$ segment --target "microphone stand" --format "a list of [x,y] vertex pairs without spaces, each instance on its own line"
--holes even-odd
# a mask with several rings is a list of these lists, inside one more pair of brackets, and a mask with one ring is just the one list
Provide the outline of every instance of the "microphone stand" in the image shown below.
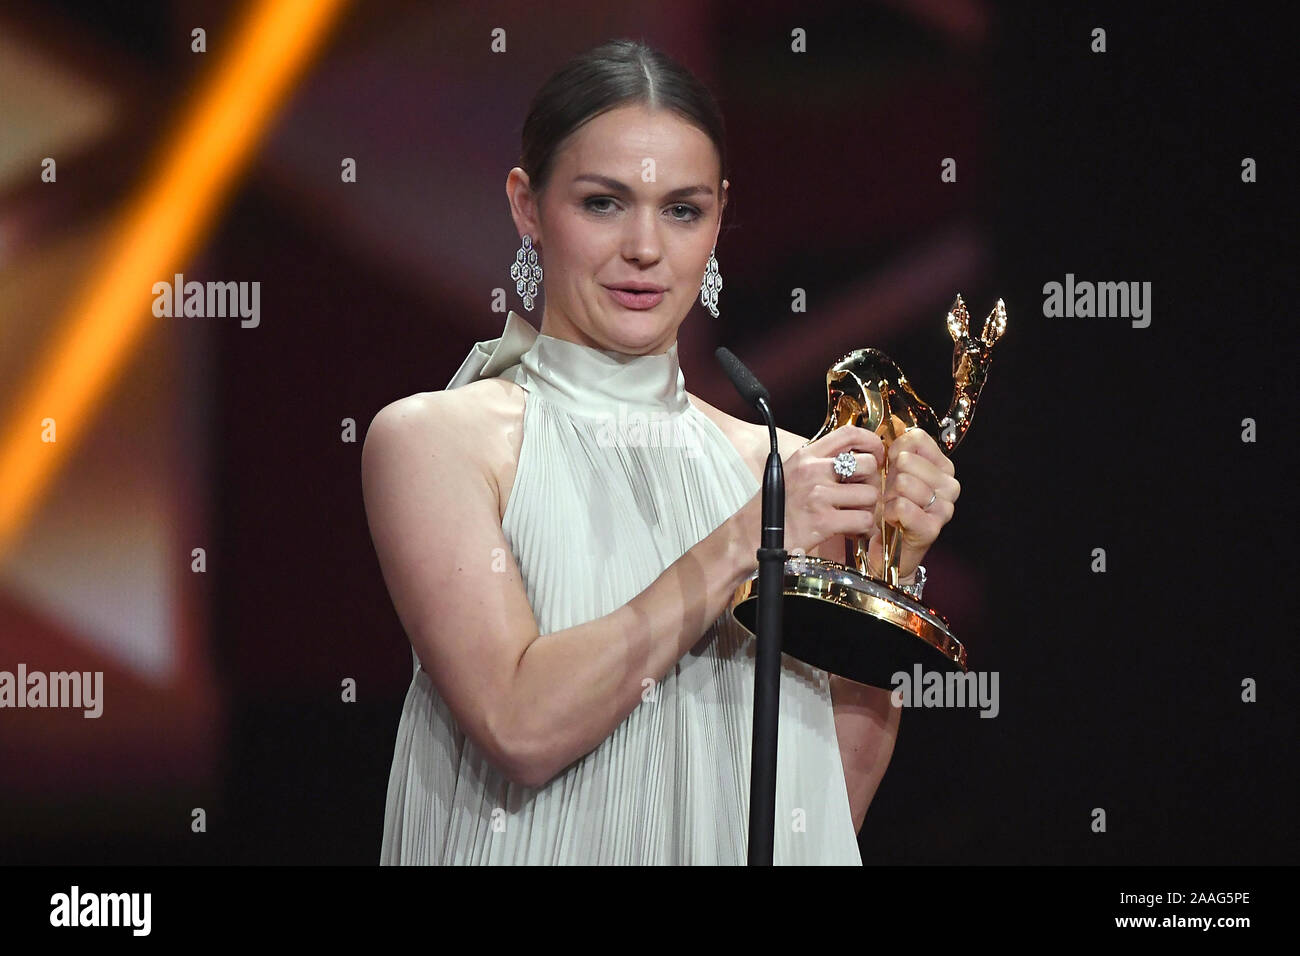
[[781,651],[782,645],[783,580],[787,553],[784,547],[785,488],[775,423],[766,397],[759,397],[755,404],[768,425],[771,444],[762,486],[762,521],[761,544],[757,552],[759,566],[753,732],[752,736],[748,862],[752,866],[773,864]]
[[769,405],[769,393],[747,367],[728,349],[722,346],[714,352],[729,379],[746,402],[756,407],[769,427],[770,447],[762,484],[762,525],[759,549],[755,625],[756,647],[749,812],[748,863],[752,866],[773,864],[783,609],[783,589],[787,553],[784,548],[785,489],[775,421]]

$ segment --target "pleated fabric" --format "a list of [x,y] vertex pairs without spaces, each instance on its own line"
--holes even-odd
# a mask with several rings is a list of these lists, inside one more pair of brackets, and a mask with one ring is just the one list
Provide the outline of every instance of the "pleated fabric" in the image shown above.
[[[463,733],[413,652],[414,673],[401,714],[388,787],[381,854],[381,864],[742,864],[746,863],[755,641],[725,610],[688,653],[643,696],[643,701],[608,738],[539,789],[508,781]],[[627,356],[545,336],[511,311],[501,338],[477,343],[448,387],[499,374],[527,389],[519,464],[502,523],[542,635],[600,618],[628,602],[758,492],[758,483],[725,435],[689,402],[675,344],[664,356]],[[861,865],[837,743],[827,672],[782,655],[774,863]]]

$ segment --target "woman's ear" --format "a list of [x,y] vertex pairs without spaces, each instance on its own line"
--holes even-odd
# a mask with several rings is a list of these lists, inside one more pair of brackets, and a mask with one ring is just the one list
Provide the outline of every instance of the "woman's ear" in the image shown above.
[[507,176],[506,189],[512,217],[521,236],[525,234],[531,235],[535,244],[540,248],[540,222],[537,215],[536,198],[531,189],[528,175],[519,167],[514,167]]
[[720,231],[722,214],[725,210],[727,199],[727,192],[729,185],[728,181],[724,179],[722,182],[722,188],[718,220],[718,227],[715,233],[713,244],[715,248]]

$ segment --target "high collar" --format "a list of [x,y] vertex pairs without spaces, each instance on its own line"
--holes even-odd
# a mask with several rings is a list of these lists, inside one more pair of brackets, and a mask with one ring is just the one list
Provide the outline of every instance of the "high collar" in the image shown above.
[[539,333],[526,321],[511,310],[507,316],[505,329],[499,338],[476,343],[447,388],[453,388],[478,379],[498,376],[507,378],[578,415],[600,416],[632,411],[678,414],[690,407],[683,373],[679,365],[677,342],[660,355],[633,355],[596,348]]

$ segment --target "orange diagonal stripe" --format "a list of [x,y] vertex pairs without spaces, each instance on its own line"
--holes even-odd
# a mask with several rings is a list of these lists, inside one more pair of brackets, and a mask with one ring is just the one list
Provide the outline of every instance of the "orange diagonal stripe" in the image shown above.
[[[199,240],[295,79],[304,69],[343,6],[343,0],[263,0],[250,6],[228,52],[209,52],[217,61],[161,151],[159,165],[108,232],[101,258],[57,326],[58,330],[18,395],[0,438],[0,559],[10,550],[43,494],[92,421],[96,406],[115,382],[152,318],[153,282],[171,280]],[[57,442],[42,442],[42,422],[48,418],[56,423]]]

